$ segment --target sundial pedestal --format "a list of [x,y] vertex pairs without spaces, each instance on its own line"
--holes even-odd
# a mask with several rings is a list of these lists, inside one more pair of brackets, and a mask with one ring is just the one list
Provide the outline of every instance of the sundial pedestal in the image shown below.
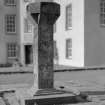
[[35,65],[34,69],[35,81],[34,86],[35,84],[35,91],[33,91],[33,95],[30,96],[24,95],[22,99],[22,105],[36,105],[34,104],[43,105],[47,105],[60,104],[64,104],[73,102],[75,96],[71,93],[65,91],[57,90],[54,88],[53,71],[54,71],[53,68],[53,25],[57,19],[60,15],[60,5],[56,3],[52,2],[36,2],[38,3],[33,3],[28,5],[27,8],[28,13],[30,13],[30,15],[36,23],[37,27],[37,34],[35,38]]
[[53,25],[56,21],[57,19],[60,15],[60,5],[56,3],[50,2],[38,2],[30,4],[27,6],[27,10],[32,19],[35,21],[37,27],[37,31],[35,39],[35,53],[34,51],[35,56],[34,61],[35,59],[34,66],[34,73],[35,77],[34,84],[37,88],[37,90],[48,89],[54,89],[54,84],[53,76],[54,78],[53,71],[54,71],[53,68]]

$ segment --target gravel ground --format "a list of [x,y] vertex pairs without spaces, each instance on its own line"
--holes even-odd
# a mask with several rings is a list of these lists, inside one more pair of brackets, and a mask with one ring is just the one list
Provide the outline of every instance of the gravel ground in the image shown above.
[[99,70],[95,71],[80,71],[72,72],[74,71],[70,72],[65,72],[55,73],[54,77],[55,81],[59,83],[60,84],[64,84],[71,87],[75,87],[81,90],[85,89],[90,91],[94,89],[94,91],[97,90],[105,90],[105,70]]
[[[88,71],[88,70],[86,71],[79,71],[63,72],[55,72],[54,75],[54,79],[55,83],[54,81],[55,86],[62,86],[62,85],[74,91],[80,90],[81,91],[100,91],[104,92],[103,94],[101,95],[93,95],[91,96],[94,102],[88,103],[80,103],[77,105],[105,105],[105,94],[105,70],[92,70]],[[0,88],[1,92],[3,90],[18,88],[25,88],[23,87],[29,88],[34,82],[34,78],[32,73],[25,73],[27,74],[23,73],[19,73],[17,74],[0,74]],[[0,68],[0,71],[4,72],[4,71],[8,72],[9,70],[14,71],[15,71],[15,72],[19,70],[19,68],[11,68],[13,69],[8,68],[4,69]],[[28,68],[24,69],[27,71],[29,71],[27,70],[32,71],[32,69]],[[19,71],[23,71],[24,68],[23,68]],[[74,105],[73,103],[72,105]]]
[[[72,91],[72,88],[75,92],[75,90],[79,90],[85,92],[83,91],[88,91],[92,92],[94,91],[96,92],[94,93],[99,92],[98,95],[90,95],[90,98],[91,96],[93,102],[85,103],[80,103],[76,105],[105,105],[105,70],[98,70],[94,71],[90,70],[92,71],[78,71],[74,72],[76,71],[72,72],[74,71],[70,72],[65,72],[55,73],[55,85],[57,86],[62,85],[66,87],[69,87]],[[99,93],[102,92],[102,95]],[[77,104],[73,104],[71,105],[75,105]]]

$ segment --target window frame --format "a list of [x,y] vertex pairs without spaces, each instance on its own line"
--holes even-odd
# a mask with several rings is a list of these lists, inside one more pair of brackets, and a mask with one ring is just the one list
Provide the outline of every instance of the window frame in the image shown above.
[[103,27],[105,27],[105,0],[100,0],[100,25]]
[[73,39],[70,38],[66,39],[66,59],[72,59],[72,40]]
[[[9,4],[9,0],[4,0],[4,4],[7,6],[16,6],[16,0],[14,0],[14,3],[12,3],[10,2]],[[7,3],[7,1],[8,1],[8,2]]]
[[[66,23],[65,26],[66,31],[67,30],[71,30],[72,28],[72,3],[71,3],[67,5],[65,9],[66,9],[66,13],[65,11],[66,15],[65,22]],[[68,15],[68,13],[69,13],[69,14]]]
[[[16,59],[17,57],[17,43],[7,43],[7,58],[10,59]],[[11,56],[14,55],[16,56]],[[15,46],[15,47],[14,48],[14,46]],[[9,47],[10,47],[10,48],[9,49]]]
[[54,59],[57,60],[58,58],[58,52],[57,45],[57,41],[55,39],[53,42],[54,54]]
[[[6,32],[6,34],[16,34],[16,14],[7,14],[5,15],[5,32]],[[10,22],[8,23],[8,21],[12,21],[10,20],[10,16],[14,17],[15,20],[14,21],[12,20],[15,24],[13,24],[11,25],[11,24],[9,24]],[[15,30],[15,31],[10,31],[10,30]],[[10,28],[9,26],[13,26]],[[9,17],[9,20],[8,20],[8,17]],[[14,28],[14,29],[11,29],[11,28]],[[14,25],[14,26],[13,25]],[[15,27],[15,28],[14,27]]]
[[53,32],[56,33],[57,29],[57,23],[55,22],[53,26]]
[[24,33],[32,33],[33,31],[33,26],[29,20],[28,19],[24,19]]

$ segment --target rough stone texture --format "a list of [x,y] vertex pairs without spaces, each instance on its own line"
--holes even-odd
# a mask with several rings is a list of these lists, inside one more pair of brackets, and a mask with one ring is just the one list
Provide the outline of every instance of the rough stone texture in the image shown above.
[[32,14],[31,15],[38,25],[38,32],[37,30],[38,37],[37,39],[38,41],[36,45],[37,45],[36,53],[38,54],[34,54],[39,57],[37,58],[38,57],[34,57],[36,58],[38,63],[34,63],[36,64],[36,67],[34,68],[38,69],[37,72],[38,70],[37,74],[38,78],[38,88],[40,89],[53,88],[53,25],[59,16],[60,14],[60,6],[58,4],[49,2],[38,2],[40,3],[30,4],[27,9],[29,10],[28,11]]
[[6,105],[6,103],[4,101],[2,97],[0,97],[0,105]]
[[39,35],[38,40],[38,47],[39,45],[38,52],[39,52],[38,54],[38,58],[39,66],[38,64],[39,68],[38,66],[39,70],[39,87],[44,88],[52,88],[53,86],[53,38],[52,29],[52,25],[49,25],[45,23],[47,22],[46,19],[47,18],[43,13],[42,19],[43,17],[43,20],[39,26],[39,31],[40,31],[38,35]]
[[7,104],[5,105],[20,105],[19,102],[16,97],[15,93],[9,92],[10,93],[6,93],[8,92],[4,93],[3,97],[3,101],[6,103],[3,105]]

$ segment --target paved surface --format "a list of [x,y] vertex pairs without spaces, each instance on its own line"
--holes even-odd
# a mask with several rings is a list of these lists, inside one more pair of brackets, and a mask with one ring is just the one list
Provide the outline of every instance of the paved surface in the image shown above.
[[[78,89],[82,91],[84,90],[85,92],[85,90],[90,91],[92,90],[97,91],[101,91],[99,90],[104,91],[105,89],[105,70],[89,70],[91,71],[87,70],[89,71],[78,71],[74,72],[76,71],[66,72],[55,72],[54,75],[55,85],[63,85],[71,87]],[[16,84],[28,84],[32,85],[34,81],[34,77],[32,73],[20,73],[22,72],[18,73],[11,74],[11,73],[4,74],[0,74],[0,85]],[[17,68],[14,70],[14,68],[8,68],[4,69],[0,68],[0,71],[6,71],[6,72],[10,70],[15,71],[14,72],[18,71],[18,68]],[[24,69],[27,71],[32,71],[32,69],[28,68]],[[19,70],[22,71],[23,71],[23,69]]]
[[[63,72],[55,72],[54,75],[55,86],[57,87],[61,86],[65,86],[69,91],[79,92],[77,90],[83,91],[98,92],[98,94],[99,95],[93,95],[91,96],[94,101],[95,102],[87,103],[81,103],[77,105],[105,105],[103,101],[105,100],[105,70],[88,70],[86,71],[75,71],[67,72],[69,71]],[[10,70],[14,72],[21,71],[20,73],[15,73],[13,74],[9,73],[5,74],[0,74],[0,89],[1,91],[4,90],[24,88],[30,88],[34,82],[34,77],[32,73],[21,73],[23,70],[27,71],[31,71],[32,72],[32,68],[27,68],[27,67],[24,69],[25,68],[18,69],[20,68],[8,68],[4,69],[0,68],[0,71],[5,72],[3,71],[9,72]],[[99,93],[102,93],[102,95],[100,94]]]
[[76,87],[76,88],[81,90],[85,90],[85,89],[90,91],[93,90],[91,91],[96,90],[105,90],[105,70],[98,70],[96,71],[80,71],[72,72],[74,71],[70,72],[65,72],[55,73],[55,77],[54,77],[56,82],[58,82],[60,84],[64,84],[71,87]]
[[89,103],[80,103],[77,105],[105,105],[105,70],[95,70],[97,71],[92,70],[90,71],[78,71],[74,72],[76,71],[72,72],[74,71],[70,72],[61,72],[55,73],[55,85],[57,86],[62,85],[68,88],[72,91],[79,90],[84,92],[85,91],[90,91],[90,93],[94,92],[94,94],[89,96],[92,98],[93,102]]

